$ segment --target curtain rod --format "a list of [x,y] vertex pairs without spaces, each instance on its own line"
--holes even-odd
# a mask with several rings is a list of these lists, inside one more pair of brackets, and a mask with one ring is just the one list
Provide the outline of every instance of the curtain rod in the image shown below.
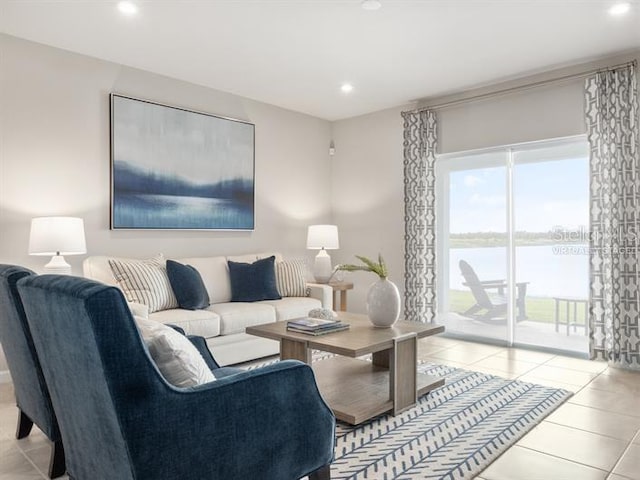
[[408,111],[411,112],[416,112],[439,109],[462,104],[510,94],[515,92],[524,91],[552,84],[567,82],[574,79],[585,78],[593,74],[617,69],[629,66],[635,66],[637,62],[634,60],[628,62],[608,67],[596,69],[580,73],[566,75],[554,78],[531,83],[477,95],[465,98],[423,107]]

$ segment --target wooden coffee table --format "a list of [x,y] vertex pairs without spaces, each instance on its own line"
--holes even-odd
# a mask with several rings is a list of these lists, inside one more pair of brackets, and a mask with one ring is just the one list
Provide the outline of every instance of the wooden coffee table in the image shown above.
[[[313,349],[334,353],[335,357],[316,362],[312,365],[320,391],[338,419],[355,425],[388,411],[395,415],[416,404],[417,398],[444,384],[443,378],[417,373],[417,339],[444,332],[444,327],[439,325],[400,321],[391,328],[385,329],[375,328],[364,315],[339,312],[339,318],[352,326],[349,330],[318,336],[314,336],[286,331],[286,322],[278,322],[269,324],[247,327],[246,333],[280,341],[280,359],[297,359],[311,365],[311,353]],[[372,362],[357,358],[372,353]]]

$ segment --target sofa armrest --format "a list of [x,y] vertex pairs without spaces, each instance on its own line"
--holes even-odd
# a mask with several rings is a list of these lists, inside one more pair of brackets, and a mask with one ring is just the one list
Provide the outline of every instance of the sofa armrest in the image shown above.
[[320,300],[322,304],[322,308],[333,310],[333,289],[329,286],[325,284],[311,283],[307,283],[307,287],[310,291],[310,297]]
[[[132,452],[146,451],[154,462],[142,462],[146,469],[144,478],[167,478],[166,472],[172,472],[176,464],[188,464],[192,469],[190,479],[211,478],[230,479],[253,478],[275,480],[301,478],[333,460],[335,437],[335,417],[319,394],[310,366],[297,361],[284,361],[261,368],[222,378],[214,382],[187,389],[167,388],[152,397],[150,404],[136,405],[130,415],[135,422],[127,426],[138,431],[140,418],[144,418],[145,435],[133,435],[134,440],[130,447]],[[152,456],[156,451],[163,451],[166,455]],[[149,445],[149,438],[162,445]]]

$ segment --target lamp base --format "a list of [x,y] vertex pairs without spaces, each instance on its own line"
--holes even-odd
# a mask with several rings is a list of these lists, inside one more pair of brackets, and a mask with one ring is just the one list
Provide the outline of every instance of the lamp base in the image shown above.
[[71,275],[71,266],[67,263],[62,255],[53,255],[49,263],[48,262],[44,267],[46,274],[58,274]]
[[332,275],[332,269],[331,258],[325,249],[321,249],[315,258],[314,269],[314,277],[317,283],[328,283]]

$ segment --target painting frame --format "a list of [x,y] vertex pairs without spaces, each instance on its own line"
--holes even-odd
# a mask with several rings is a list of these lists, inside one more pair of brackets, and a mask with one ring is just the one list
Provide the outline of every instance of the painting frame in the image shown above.
[[247,121],[110,92],[110,230],[184,230],[207,231],[255,231],[255,124]]

